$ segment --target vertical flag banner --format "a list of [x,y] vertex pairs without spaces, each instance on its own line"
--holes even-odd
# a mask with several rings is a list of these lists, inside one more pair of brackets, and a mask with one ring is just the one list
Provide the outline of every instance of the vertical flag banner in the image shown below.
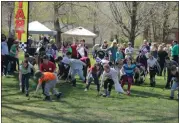
[[15,19],[14,17],[15,23],[15,34],[17,38],[20,42],[20,48],[26,52],[27,43],[28,25],[28,2],[16,1],[15,4]]

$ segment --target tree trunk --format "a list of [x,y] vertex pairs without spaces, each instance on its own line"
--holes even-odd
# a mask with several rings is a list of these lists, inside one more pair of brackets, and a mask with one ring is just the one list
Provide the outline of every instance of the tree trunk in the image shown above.
[[11,35],[11,30],[12,24],[11,26],[12,22],[12,17],[13,11],[11,11],[9,17],[8,23],[9,31],[9,38],[12,34]]
[[[93,32],[96,33],[96,12],[94,10],[94,17],[93,28]],[[93,37],[93,45],[95,45],[96,41],[95,43],[96,36],[94,39]]]
[[143,39],[144,39],[148,40],[149,38],[149,26],[147,24],[144,28]]
[[136,21],[137,11],[137,2],[135,1],[133,2],[132,3],[132,8],[131,21],[131,29],[130,34],[131,32],[129,39],[129,40],[132,44],[134,47],[135,33],[136,23],[137,25]]
[[58,8],[55,2],[54,4],[54,25],[55,31],[57,31],[56,39],[56,43],[59,48],[60,48],[62,43],[61,42],[61,30],[59,20],[58,14],[59,16],[58,12]]
[[165,42],[167,37],[168,37],[168,23],[167,25],[168,21],[168,15],[169,17],[168,9],[170,8],[166,8],[164,12],[164,16],[163,29],[163,35],[162,36],[163,42]]

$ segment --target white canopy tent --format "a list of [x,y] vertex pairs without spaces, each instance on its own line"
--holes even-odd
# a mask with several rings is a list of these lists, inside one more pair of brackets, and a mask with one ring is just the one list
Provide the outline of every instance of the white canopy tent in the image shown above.
[[97,36],[97,35],[92,32],[91,32],[88,30],[82,27],[79,27],[75,28],[63,33],[62,35],[65,35],[75,37],[89,37],[93,38]]
[[38,21],[34,21],[30,23],[29,23],[28,27],[30,28],[28,30],[29,34],[44,34],[55,35],[58,33],[55,31],[51,30],[39,22]]

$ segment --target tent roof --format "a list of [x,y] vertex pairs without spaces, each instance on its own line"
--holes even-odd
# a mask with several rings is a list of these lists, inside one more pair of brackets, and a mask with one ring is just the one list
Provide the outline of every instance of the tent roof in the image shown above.
[[28,27],[29,26],[28,32],[31,34],[44,34],[55,35],[56,33],[56,31],[51,30],[39,22],[38,21],[34,21],[30,23],[29,23]]
[[65,35],[77,36],[88,37],[96,37],[97,35],[92,32],[91,32],[88,30],[82,27],[79,27],[72,29],[62,34]]

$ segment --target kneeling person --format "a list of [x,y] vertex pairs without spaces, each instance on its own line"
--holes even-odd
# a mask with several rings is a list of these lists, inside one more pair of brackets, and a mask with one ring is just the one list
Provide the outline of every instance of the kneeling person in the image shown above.
[[46,83],[45,86],[44,91],[44,95],[46,96],[44,100],[51,101],[50,95],[49,92],[51,89],[54,96],[55,95],[57,98],[58,99],[60,98],[62,94],[61,92],[57,92],[55,89],[55,88],[57,81],[57,76],[53,73],[49,72],[45,72],[43,73],[39,71],[35,73],[36,78],[40,79],[39,80],[36,90],[36,92],[37,92],[39,88],[42,84],[42,83]]

